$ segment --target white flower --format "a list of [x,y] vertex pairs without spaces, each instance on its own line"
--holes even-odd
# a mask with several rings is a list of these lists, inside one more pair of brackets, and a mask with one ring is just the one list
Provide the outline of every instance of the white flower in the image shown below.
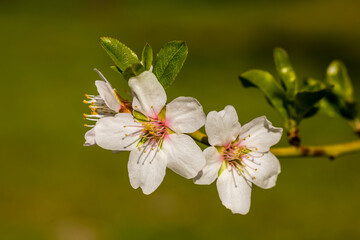
[[[106,117],[113,116],[120,112],[122,108],[126,107],[127,102],[122,99],[119,95],[115,89],[113,89],[111,85],[107,80],[101,73],[101,72],[96,69],[93,69],[98,73],[102,80],[96,80],[95,83],[99,95],[91,95],[85,94],[87,100],[82,101],[86,104],[89,104],[89,108],[92,110],[91,114],[83,114],[85,119],[91,121],[97,121],[101,118]],[[95,145],[95,132],[93,128],[85,133],[85,141],[84,146],[90,146]],[[89,127],[94,127],[95,125],[84,124],[84,126]]]
[[96,142],[100,147],[111,150],[120,151],[131,151],[128,166],[130,182],[133,188],[141,187],[144,194],[150,194],[160,185],[165,175],[166,167],[186,178],[191,178],[195,177],[205,164],[205,159],[201,150],[191,137],[182,133],[191,133],[197,130],[205,124],[205,116],[202,107],[196,99],[188,97],[181,97],[177,98],[165,106],[167,99],[165,91],[152,72],[146,71],[136,77],[129,79],[129,85],[133,92],[133,100],[132,104],[134,111],[134,116],[129,113],[120,113],[112,117],[103,118],[99,120],[95,128],[95,138]]
[[250,204],[252,183],[266,189],[274,186],[277,180],[277,176],[280,172],[280,164],[277,158],[269,151],[271,146],[275,144],[280,140],[282,133],[282,129],[273,127],[271,123],[263,116],[255,119],[241,127],[236,111],[233,106],[228,106],[220,112],[213,111],[208,114],[205,125],[205,129],[211,146],[205,149],[204,153],[206,160],[206,165],[194,180],[195,184],[210,184],[217,178],[217,187],[219,195],[223,205],[235,213],[245,214],[249,212]]

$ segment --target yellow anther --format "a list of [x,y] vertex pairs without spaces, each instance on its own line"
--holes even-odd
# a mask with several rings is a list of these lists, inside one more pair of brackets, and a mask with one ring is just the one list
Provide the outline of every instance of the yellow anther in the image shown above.
[[249,156],[246,156],[247,159],[249,159]]
[[244,142],[246,139],[247,138],[243,138]]
[[93,112],[90,113],[93,115],[98,115],[98,113],[93,111]]
[[128,134],[125,134],[125,136],[128,136]]
[[252,177],[252,179],[256,179],[256,177]]
[[83,103],[88,104],[88,101],[84,100],[83,99]]
[[87,127],[87,124],[84,124],[84,127]]
[[88,115],[84,113],[83,114],[83,115],[86,119],[88,116]]
[[95,101],[92,101],[92,104],[95,104]]
[[151,108],[154,108],[152,105]]
[[260,149],[256,148],[255,150],[258,151]]
[[150,149],[153,150],[154,150],[154,148]]
[[259,169],[255,168],[255,172],[256,171]]
[[136,105],[133,107],[138,108],[138,106]]
[[138,148],[139,151],[141,151],[141,148]]
[[145,149],[144,152],[145,153],[146,153]]
[[122,126],[125,128],[126,128],[126,125]]
[[250,134],[247,136],[250,137]]
[[88,94],[85,94],[85,96],[87,99],[91,99],[90,98]]

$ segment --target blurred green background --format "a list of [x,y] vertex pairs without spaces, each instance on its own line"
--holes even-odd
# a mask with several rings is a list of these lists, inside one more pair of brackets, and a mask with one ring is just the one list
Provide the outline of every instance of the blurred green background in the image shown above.
[[[323,78],[328,64],[335,58],[344,61],[355,84],[358,100],[360,88],[360,2],[356,0],[248,1],[97,1],[24,1],[0,1],[1,87],[2,91],[0,171],[0,240],[38,240],[191,239],[360,239],[360,233],[360,154],[343,157],[331,162],[325,158],[281,159],[282,169],[276,188],[268,190],[253,187],[252,205],[248,216],[234,215],[220,203],[215,184],[208,186],[198,186],[170,171],[157,191],[148,197],[130,187],[127,171],[128,153],[114,154],[98,147],[86,148],[82,146],[85,130],[82,114],[89,110],[82,102],[85,93],[96,94],[94,82],[98,77],[93,68],[100,69],[120,92],[124,94],[126,85],[109,67],[112,63],[98,43],[99,36],[112,36],[125,43],[140,55],[145,42],[149,42],[156,52],[169,40],[186,40],[189,48],[189,56],[178,78],[167,92],[169,101],[180,95],[195,97],[203,104],[205,111],[220,110],[229,103],[236,107],[242,124],[257,116],[266,115],[276,127],[282,124],[280,117],[266,102],[260,92],[254,89],[244,89],[236,78],[239,74],[251,68],[261,68],[273,73],[272,48],[279,45],[286,49],[300,78],[308,76]],[[311,120],[305,120],[300,128],[304,143],[311,144],[335,143],[356,139],[344,121],[320,114]],[[286,146],[284,139],[279,145]]]

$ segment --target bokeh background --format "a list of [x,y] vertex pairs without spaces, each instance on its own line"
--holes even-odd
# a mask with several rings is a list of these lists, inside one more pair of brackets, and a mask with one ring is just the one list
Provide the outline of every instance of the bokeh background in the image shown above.
[[[125,43],[140,55],[145,43],[149,41],[156,53],[165,42],[172,40],[186,40],[189,48],[189,56],[177,80],[167,91],[169,101],[180,95],[196,97],[203,105],[205,111],[220,110],[229,103],[236,107],[242,124],[257,116],[266,115],[276,127],[282,125],[280,117],[267,103],[260,92],[254,89],[244,89],[236,78],[239,74],[251,68],[265,69],[273,73],[272,48],[279,45],[287,50],[299,77],[324,78],[327,65],[335,58],[345,61],[356,88],[356,95],[359,100],[360,54],[360,2],[355,0],[243,1],[196,1],[191,0],[167,1],[75,1],[71,0],[53,1],[0,1],[1,98],[0,165],[0,240],[48,240],[190,239],[360,239],[360,153],[330,161],[325,158],[281,159],[282,169],[276,188],[268,190],[253,187],[252,205],[248,216],[234,215],[220,204],[215,184],[208,186],[199,186],[169,171],[162,185],[148,197],[129,185],[127,170],[128,153],[115,154],[97,147],[86,148],[82,146],[85,130],[82,114],[89,110],[82,102],[85,93],[96,93],[94,82],[98,77],[92,69],[97,66],[121,93],[126,94],[126,84],[109,67],[112,63],[98,43],[99,36],[112,36]],[[336,143],[356,139],[344,120],[319,114],[314,118],[303,122],[301,128],[304,144]],[[287,146],[284,138],[278,146]]]

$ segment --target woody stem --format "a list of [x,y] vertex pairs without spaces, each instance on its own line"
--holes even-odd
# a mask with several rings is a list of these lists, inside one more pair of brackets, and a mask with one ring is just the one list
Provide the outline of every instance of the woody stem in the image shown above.
[[[355,140],[357,141],[353,141],[342,143],[328,145],[314,146],[301,146],[297,147],[293,146],[285,147],[271,148],[271,152],[278,157],[284,158],[289,157],[328,157],[331,159],[341,156],[357,152],[360,152],[360,140]],[[196,131],[196,132],[189,134],[193,139],[204,144],[209,146],[208,139],[207,135],[200,131]]]

